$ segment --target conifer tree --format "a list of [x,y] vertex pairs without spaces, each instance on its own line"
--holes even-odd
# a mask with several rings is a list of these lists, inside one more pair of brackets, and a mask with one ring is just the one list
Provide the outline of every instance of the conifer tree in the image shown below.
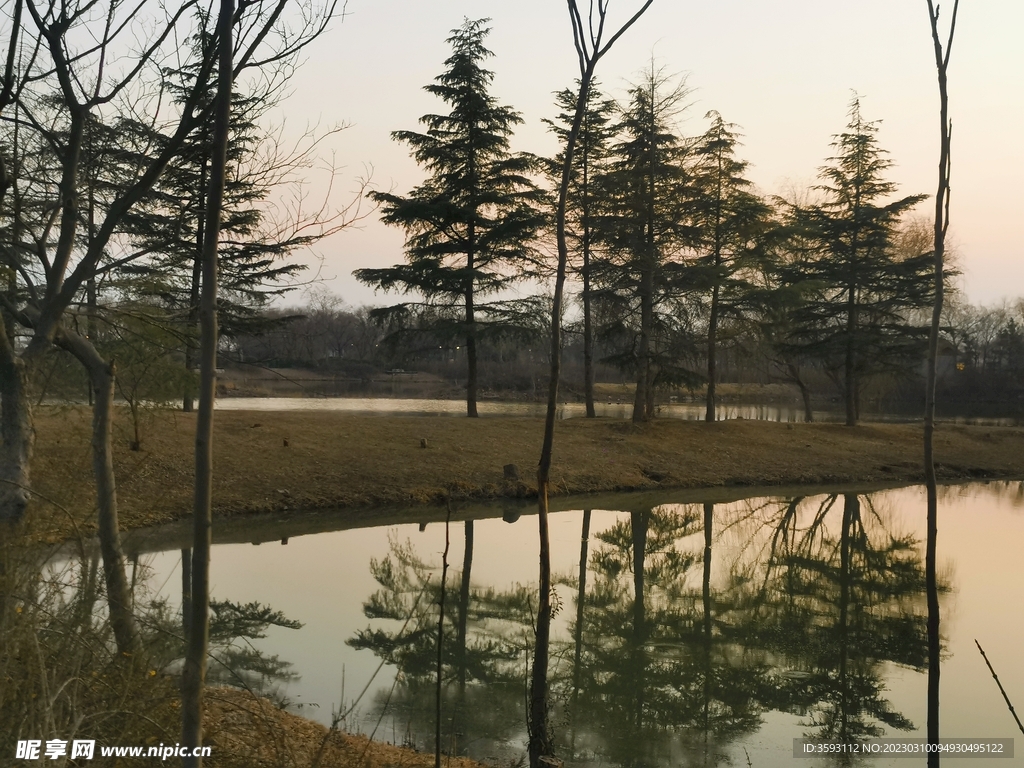
[[718,334],[722,317],[741,309],[750,295],[750,286],[742,276],[741,271],[756,259],[770,209],[751,189],[751,183],[742,176],[748,164],[736,158],[738,139],[735,125],[724,121],[719,112],[711,111],[705,116],[713,120],[710,128],[698,141],[694,153],[697,159],[696,184],[701,192],[696,201],[696,223],[701,233],[701,246],[712,283],[707,335],[707,370],[706,421],[715,421]]
[[[595,246],[595,227],[601,203],[598,179],[605,172],[613,133],[612,120],[615,109],[614,101],[605,99],[595,82],[588,91],[586,103],[576,142],[568,193],[567,232],[577,259],[582,288],[585,400],[587,417],[592,418],[596,415],[594,403],[594,327],[591,264]],[[566,89],[556,94],[556,104],[561,111],[555,121],[545,120],[564,146],[572,126],[579,90],[578,85],[576,90]],[[564,149],[548,163],[550,176],[557,182],[561,176],[564,154]]]
[[453,53],[445,62],[446,70],[424,89],[449,105],[449,114],[422,116],[426,132],[396,131],[393,138],[409,145],[416,160],[431,176],[405,197],[379,191],[370,195],[383,210],[383,221],[405,229],[407,263],[388,268],[356,270],[357,279],[383,290],[397,290],[421,298],[377,311],[379,320],[401,316],[417,306],[431,309],[433,333],[463,338],[467,354],[467,416],[477,417],[477,345],[482,338],[520,329],[522,304],[494,297],[499,292],[529,275],[534,260],[530,243],[543,220],[536,206],[541,194],[530,181],[531,159],[510,152],[509,140],[521,117],[512,108],[498,104],[488,91],[494,74],[481,66],[491,54],[482,44],[489,31],[486,20],[467,21],[448,38]]
[[[245,95],[236,89],[233,93],[221,229],[222,237],[218,253],[221,282],[218,308],[223,336],[256,331],[266,324],[259,311],[271,297],[289,291],[288,280],[306,267],[302,264],[282,260],[289,252],[324,237],[326,231],[314,225],[307,230],[268,222],[264,205],[272,187],[286,175],[262,153],[270,138],[258,122],[277,101],[275,92]],[[208,118],[186,138],[145,204],[131,218],[131,230],[139,246],[154,253],[153,257],[131,265],[124,271],[132,277],[128,291],[139,297],[158,300],[165,310],[182,317],[177,330],[181,337],[186,369],[192,370],[197,361],[201,255],[212,152],[213,120]],[[195,89],[197,72],[194,66],[167,72],[169,88],[179,104]],[[205,54],[214,36],[205,26],[197,33],[194,44],[198,53]],[[137,124],[140,145],[148,140],[158,144],[167,139]],[[187,378],[182,408],[192,411],[194,392],[191,378]],[[216,83],[201,84],[204,108],[213,102]]]
[[882,176],[892,163],[877,143],[878,122],[863,119],[858,98],[853,98],[846,131],[836,136],[833,145],[837,153],[818,174],[824,183],[817,188],[824,196],[824,203],[792,210],[792,219],[804,252],[783,269],[783,285],[802,286],[805,298],[792,312],[786,350],[795,355],[819,359],[823,365],[839,372],[843,385],[848,427],[859,421],[860,384],[871,374],[903,371],[907,362],[923,357],[926,330],[909,322],[908,313],[929,306],[934,292],[930,283],[930,255],[899,257],[894,246],[900,216],[926,197],[915,195],[886,202],[897,187]]
[[624,352],[608,360],[637,374],[633,421],[645,421],[653,415],[653,390],[658,383],[691,383],[696,377],[682,365],[679,327],[687,311],[679,298],[696,286],[699,275],[688,262],[689,251],[698,244],[698,232],[694,224],[694,187],[689,164],[689,147],[673,129],[673,120],[681,110],[687,90],[681,84],[671,88],[664,74],[653,68],[644,75],[644,80],[630,90],[630,102],[622,112],[617,129],[622,141],[614,146],[610,170],[601,179],[608,207],[599,220],[599,238],[605,253],[594,265],[601,286],[600,297],[613,321],[603,333],[624,339]]

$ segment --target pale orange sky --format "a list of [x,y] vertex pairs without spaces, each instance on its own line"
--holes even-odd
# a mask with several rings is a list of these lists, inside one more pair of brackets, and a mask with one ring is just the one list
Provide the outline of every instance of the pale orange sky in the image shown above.
[[[744,133],[741,155],[752,164],[748,175],[764,193],[780,193],[793,183],[811,184],[830,151],[831,136],[844,128],[852,91],[861,95],[864,117],[882,121],[878,140],[895,164],[889,173],[902,195],[935,192],[938,142],[937,89],[925,0],[716,0],[658,0],[599,65],[598,76],[609,96],[622,97],[627,84],[652,61],[688,78],[692,104],[680,126],[688,136],[704,131],[704,113],[714,108]],[[550,154],[556,146],[540,120],[553,114],[552,93],[571,84],[578,73],[564,1],[554,0],[348,0],[348,15],[310,48],[285,107],[290,130],[312,122],[352,124],[331,143],[344,170],[339,186],[349,190],[366,165],[372,165],[375,186],[405,194],[424,177],[403,146],[389,140],[392,130],[419,130],[418,117],[446,107],[421,89],[440,72],[449,50],[444,38],[466,18],[492,18],[488,47],[496,54],[486,65],[496,73],[492,94],[521,112],[525,120],[513,140],[513,149]],[[1024,295],[1024,249],[1021,244],[1024,113],[1024,3],[1019,0],[963,0],[950,69],[951,116],[953,121],[953,190],[951,236],[959,251],[965,294],[974,303],[991,303]],[[351,278],[353,268],[394,264],[402,259],[403,234],[370,217],[359,230],[346,231],[318,245],[326,287],[352,305],[391,302]],[[611,0],[613,12],[621,17],[639,5],[635,0]],[[952,1],[941,3],[948,15]]]

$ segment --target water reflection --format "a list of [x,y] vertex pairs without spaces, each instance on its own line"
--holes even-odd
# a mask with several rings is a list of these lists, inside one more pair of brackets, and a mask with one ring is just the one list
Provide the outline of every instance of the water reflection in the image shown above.
[[[465,400],[450,400],[417,398],[297,397],[223,397],[215,402],[219,410],[294,411],[337,411],[367,415],[465,416]],[[789,423],[805,422],[805,415],[801,406],[780,404],[723,404],[716,407],[716,419],[721,420],[760,420]],[[546,404],[526,401],[483,400],[477,404],[480,416],[524,416],[543,417]],[[951,411],[939,414],[939,421],[990,426],[1021,426],[1020,417]],[[705,416],[705,404],[670,402],[655,406],[656,417],[662,418],[703,421]],[[886,411],[864,411],[863,421],[915,422],[920,420],[920,407],[913,407]],[[632,401],[619,400],[595,403],[595,414],[602,418],[630,419],[632,414]],[[565,402],[558,406],[557,416],[560,420],[585,417],[586,412],[584,403]],[[814,421],[843,423],[846,414],[838,410],[813,411]]]
[[[630,495],[618,498],[618,511],[597,508],[551,515],[553,562],[557,573],[551,671],[552,715],[558,754],[570,766],[746,765],[791,766],[793,737],[843,735],[924,736],[927,650],[923,569],[924,491],[912,488],[865,494],[846,493],[701,504],[664,503],[670,496]],[[291,527],[288,547],[219,546],[213,558],[215,593],[287,607],[288,616],[306,624],[299,632],[271,626],[255,646],[292,662],[301,679],[287,684],[287,698],[306,705],[301,713],[327,722],[339,701],[352,710],[345,726],[432,752],[434,741],[434,680],[443,524],[432,522],[421,532],[415,524],[307,535]],[[452,522],[443,647],[443,750],[507,766],[526,752],[525,700],[536,603],[536,529],[530,518],[508,525],[496,507],[470,524]],[[1019,602],[1019,541],[1024,540],[1024,495],[1018,482],[940,488],[943,515],[939,557],[943,627],[943,736],[1009,737],[1015,727],[972,642],[976,636],[989,652],[1008,691],[1024,690],[1024,667],[1014,646],[1024,628],[1011,606]],[[176,552],[155,557],[159,579],[175,584]],[[915,764],[877,760],[872,766]]]
[[[911,533],[901,532],[892,506],[853,493],[808,499],[763,500],[736,505],[664,505],[620,515],[591,538],[592,512],[584,511],[577,576],[563,575],[556,603],[561,631],[555,632],[551,684],[558,755],[582,765],[596,760],[624,767],[729,763],[734,743],[760,731],[769,712],[793,715],[798,728],[790,735],[839,740],[912,732],[916,724],[887,698],[885,676],[891,664],[918,671],[928,666],[922,544]],[[471,582],[474,526],[468,523],[458,611],[446,626],[444,740],[455,753],[481,757],[524,737],[523,693],[535,595],[521,584],[504,590]],[[374,703],[378,721],[389,715],[407,740],[424,747],[432,730],[439,582],[436,567],[411,542],[394,539],[388,555],[369,566],[379,587],[363,605],[371,625],[347,641],[354,647],[370,651],[398,669],[394,688]]]
[[893,532],[891,515],[873,505],[871,498],[846,493],[803,506],[797,498],[781,506],[774,520],[765,520],[770,542],[767,558],[743,567],[743,586],[737,590],[737,602],[746,605],[743,634],[757,637],[757,646],[773,656],[778,698],[772,704],[779,710],[801,714],[807,729],[803,734],[812,738],[846,740],[914,729],[914,724],[884,698],[883,667],[888,661],[920,671],[927,667],[926,609],[923,603],[925,580],[919,540],[910,535]]
[[[44,739],[95,739],[100,745],[174,743],[180,735],[179,678],[184,652],[182,621],[175,598],[162,594],[145,563],[133,562],[131,596],[139,637],[133,654],[120,654],[113,639],[104,596],[100,557],[96,551],[58,557],[43,548],[25,545],[22,540],[0,535],[0,690],[0,755],[15,755],[15,740],[33,737]],[[262,603],[216,600],[211,603],[208,683],[245,689],[283,701],[279,688],[299,680],[290,663],[277,654],[254,646],[273,628],[296,630],[302,626]]]

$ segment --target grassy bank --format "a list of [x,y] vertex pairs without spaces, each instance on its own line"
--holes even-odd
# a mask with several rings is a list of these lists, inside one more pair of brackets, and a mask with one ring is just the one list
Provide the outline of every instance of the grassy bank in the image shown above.
[[[535,491],[534,469],[539,456],[542,422],[533,418],[443,418],[351,415],[337,412],[221,412],[216,415],[214,512],[220,516],[346,507],[351,508],[440,502],[448,495],[462,500],[529,495]],[[558,424],[552,474],[554,489],[559,494],[674,488],[912,482],[921,480],[921,426],[869,424],[852,429],[834,424],[784,424],[738,420],[711,424],[668,420],[637,426],[625,421],[573,419]],[[122,528],[133,528],[170,522],[191,513],[194,415],[168,411],[150,414],[144,426],[141,451],[130,451],[128,414],[119,412],[115,453]],[[94,530],[94,506],[89,443],[90,415],[85,408],[39,409],[34,483],[42,496],[29,518],[30,533],[40,540],[55,541]],[[1024,429],[942,425],[936,432],[936,452],[940,478],[947,481],[986,477],[1024,477]],[[521,482],[506,480],[502,469],[507,464],[518,465]]]

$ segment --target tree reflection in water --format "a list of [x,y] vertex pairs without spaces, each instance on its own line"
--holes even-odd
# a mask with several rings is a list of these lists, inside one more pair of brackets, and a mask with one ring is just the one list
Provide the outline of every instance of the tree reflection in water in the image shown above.
[[[736,741],[757,732],[769,710],[798,716],[803,726],[791,736],[846,738],[892,734],[914,726],[887,701],[883,676],[888,664],[923,670],[928,662],[923,563],[917,540],[894,530],[893,515],[867,498],[850,494],[806,499],[776,499],[737,505],[664,505],[629,513],[591,537],[589,511],[584,514],[578,576],[557,579],[576,605],[559,617],[550,679],[557,753],[570,764],[600,761],[624,767],[728,764]],[[506,590],[470,584],[473,527],[468,528],[458,608],[445,626],[445,738],[451,753],[481,757],[522,752],[526,737],[524,698],[536,596],[531,588],[519,585]],[[370,565],[379,588],[363,606],[373,624],[348,641],[355,648],[367,648],[399,670],[395,689],[375,702],[374,717],[388,715],[398,739],[424,747],[433,728],[432,702],[439,580],[432,576],[436,566],[419,558],[410,544],[392,541],[390,555]]]
[[[180,734],[179,675],[184,651],[182,616],[167,599],[156,592],[146,566],[135,561],[131,586],[134,615],[139,631],[137,651],[130,655],[119,653],[109,625],[98,553],[87,551],[68,557],[51,556],[45,549],[4,541],[0,535],[0,681],[0,754],[14,754],[15,740],[29,737],[94,739],[101,744],[174,743]],[[262,603],[211,602],[209,684],[236,686],[282,701],[279,686],[297,677],[288,662],[259,650],[252,642],[264,637],[270,626],[293,628],[302,626]]]
[[927,662],[926,612],[922,599],[925,587],[923,564],[915,538],[891,531],[891,516],[873,506],[870,498],[831,495],[815,505],[801,505],[801,499],[791,500],[769,524],[770,538],[767,557],[737,572],[738,594],[744,607],[740,633],[772,657],[778,684],[771,707],[803,716],[809,738],[840,739],[882,735],[887,727],[902,732],[915,727],[885,699],[881,666],[890,662],[923,671]]

